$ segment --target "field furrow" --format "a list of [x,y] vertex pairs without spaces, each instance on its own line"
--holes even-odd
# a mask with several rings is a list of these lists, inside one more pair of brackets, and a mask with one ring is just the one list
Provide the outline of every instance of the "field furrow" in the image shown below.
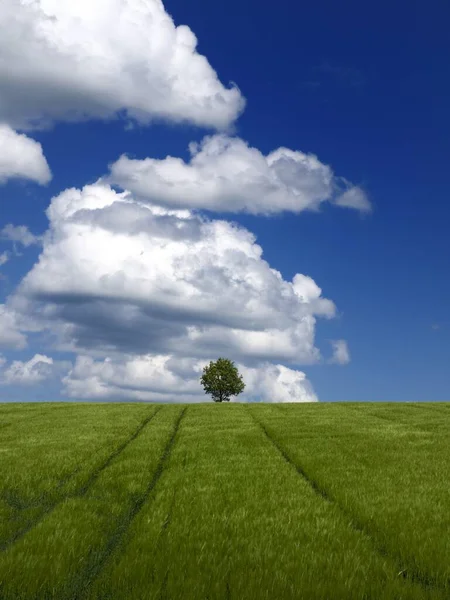
[[115,531],[111,535],[106,545],[101,553],[95,556],[95,560],[88,565],[85,571],[84,578],[79,580],[73,588],[67,595],[68,598],[82,598],[89,594],[89,590],[107,564],[127,533],[133,521],[149,498],[162,475],[170,455],[183,418],[188,407],[184,407],[180,412],[175,422],[171,436],[165,446],[155,470],[153,476],[148,485],[141,495],[135,498],[128,512],[123,514],[122,518],[117,522]]
[[128,445],[132,443],[162,408],[158,407],[153,410],[151,414],[147,416],[132,435],[116,448],[116,450],[110,454],[104,462],[90,474],[87,480],[80,488],[76,490],[75,495],[80,497],[84,496],[87,492],[94,484],[100,476],[103,471],[108,468],[113,461],[126,449]]
[[[100,464],[88,475],[87,480],[80,485],[73,493],[60,494],[54,501],[40,502],[34,503],[32,513],[28,512],[25,518],[20,521],[11,519],[13,532],[11,533],[9,538],[4,539],[0,544],[0,551],[3,552],[20,539],[47,517],[63,502],[69,498],[75,496],[83,496],[95,482],[101,474],[122,451],[140,434],[143,429],[153,418],[160,408],[155,408],[151,412],[138,427],[132,435],[121,444]],[[60,479],[56,487],[60,489],[74,477],[80,470],[80,466]]]
[[339,509],[346,519],[350,527],[362,534],[368,539],[373,549],[383,557],[389,557],[393,562],[397,572],[426,588],[432,588],[436,586],[437,581],[424,576],[423,573],[413,572],[405,568],[405,565],[398,562],[398,557],[390,555],[387,548],[380,544],[379,540],[373,536],[369,528],[367,528],[363,520],[360,520],[357,515],[350,513],[345,506],[338,501],[326,488],[313,478],[311,474],[306,471],[302,465],[292,459],[289,453],[268,431],[264,424],[255,419],[267,438],[275,447],[286,462],[295,468],[297,472],[323,500],[333,504]]
[[[434,435],[441,433],[446,435],[450,434],[449,413],[437,407],[423,407],[412,403],[398,406],[392,404],[376,406],[372,405],[368,406],[361,406],[355,403],[346,404],[345,408],[353,410],[365,418],[370,416],[382,419],[392,423],[398,427],[405,427],[430,433]],[[417,406],[420,406],[418,411]]]
[[448,485],[450,412],[447,407],[385,404],[256,404],[144,405],[136,404],[41,406],[0,406],[0,422],[11,424],[0,432],[0,542],[11,541],[0,553],[0,600],[347,600],[447,600],[450,596],[450,490]]
[[[421,431],[413,425],[408,429],[403,423],[388,423],[361,409],[357,417],[353,408],[341,406],[330,411],[334,417],[330,424],[316,415],[316,421],[311,411],[297,412],[290,406],[277,409],[250,409],[282,452],[319,490],[336,504],[356,525],[370,536],[378,549],[395,559],[403,576],[426,587],[440,589],[446,594],[450,594],[450,539],[443,532],[450,530],[450,494],[447,482],[449,460],[448,437],[439,433],[433,435],[428,431]],[[345,419],[354,426],[354,434],[347,433]],[[345,434],[335,435],[341,424]],[[302,435],[307,426],[308,436]],[[330,435],[325,431],[328,426]]]
[[273,599],[372,599],[391,598],[414,599],[444,599],[440,591],[427,590],[403,579],[391,561],[374,550],[367,536],[352,527],[336,506],[317,494],[309,482],[299,477],[293,466],[281,457],[278,449],[271,443],[246,409],[240,405],[194,406],[190,408],[151,505],[144,505],[124,537],[121,547],[91,587],[85,600],[97,600],[109,598],[133,600],[180,599],[239,600],[243,598]]
[[[104,557],[105,550],[136,508],[158,471],[162,456],[173,433],[173,428],[181,408],[169,406],[160,409],[148,425],[99,474],[93,484],[84,494],[67,498],[17,542],[0,555],[1,599],[38,598],[74,598],[73,592],[85,584],[87,576]],[[23,556],[27,556],[28,569],[24,572],[23,566]]]
[[[108,410],[107,406],[90,405],[72,406],[45,405],[40,416],[35,411],[25,419],[16,419],[7,432],[0,433],[0,452],[3,459],[0,463],[0,496],[6,492],[21,498],[22,505],[41,503],[45,499],[50,498],[59,481],[78,468],[83,461],[91,461],[94,465],[117,446],[117,441],[127,437],[148,413],[148,408],[141,406],[133,406],[129,411],[124,411],[118,406]],[[20,414],[22,409],[15,407],[11,412]]]

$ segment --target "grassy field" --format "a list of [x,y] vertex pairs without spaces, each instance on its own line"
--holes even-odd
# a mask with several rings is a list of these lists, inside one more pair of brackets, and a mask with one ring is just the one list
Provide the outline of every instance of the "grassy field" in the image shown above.
[[450,599],[450,404],[210,404],[194,405],[96,404],[0,404],[0,599],[170,600],[385,599]]

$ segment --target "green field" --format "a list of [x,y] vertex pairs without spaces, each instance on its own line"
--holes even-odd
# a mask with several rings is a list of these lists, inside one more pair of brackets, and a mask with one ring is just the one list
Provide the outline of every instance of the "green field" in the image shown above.
[[122,404],[46,404],[0,404],[0,599],[125,599],[248,600],[307,599],[450,599],[450,404],[220,404],[178,405]]

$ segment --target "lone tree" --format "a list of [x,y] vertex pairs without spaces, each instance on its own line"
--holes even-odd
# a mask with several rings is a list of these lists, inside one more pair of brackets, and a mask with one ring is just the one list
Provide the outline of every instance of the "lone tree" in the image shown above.
[[211,361],[208,365],[204,367],[201,382],[206,393],[212,395],[212,399],[217,402],[229,401],[231,396],[235,396],[241,393],[245,387],[242,377],[239,373],[235,365],[231,360],[223,358],[218,358],[215,362]]

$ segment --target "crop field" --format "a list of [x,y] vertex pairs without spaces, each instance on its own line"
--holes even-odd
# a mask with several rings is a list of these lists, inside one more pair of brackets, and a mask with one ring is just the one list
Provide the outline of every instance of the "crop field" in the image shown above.
[[450,404],[206,404],[188,405],[47,403],[43,404],[0,404],[0,599],[183,600],[450,599]]

